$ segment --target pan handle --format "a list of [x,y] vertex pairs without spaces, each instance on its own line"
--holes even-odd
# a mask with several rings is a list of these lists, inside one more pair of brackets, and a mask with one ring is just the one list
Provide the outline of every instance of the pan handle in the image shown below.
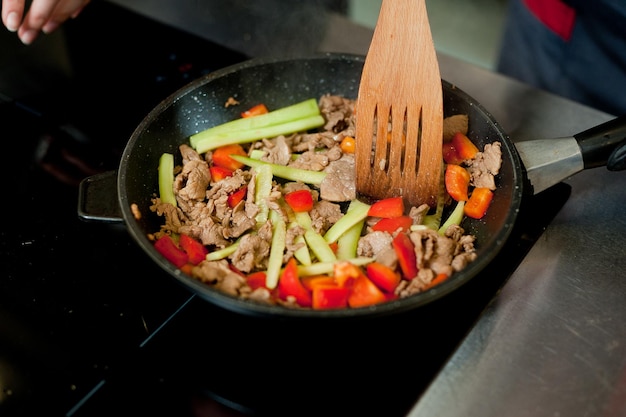
[[574,135],[580,147],[585,169],[605,166],[612,171],[618,171],[626,168],[626,114],[606,122]]
[[123,217],[118,199],[117,184],[117,171],[110,171],[99,174],[93,175],[82,180],[79,186],[78,209],[79,218],[86,221],[90,221],[112,223],[123,223]]

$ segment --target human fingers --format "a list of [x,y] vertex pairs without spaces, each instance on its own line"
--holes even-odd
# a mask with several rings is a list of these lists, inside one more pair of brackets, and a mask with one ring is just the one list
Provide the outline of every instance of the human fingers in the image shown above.
[[42,31],[47,34],[52,32],[64,22],[70,18],[76,18],[88,3],[90,3],[90,0],[62,0],[55,8],[51,17],[42,27]]
[[84,6],[89,3],[89,0],[33,0],[30,8],[25,15],[21,25],[18,30],[18,36],[24,44],[31,44],[37,37],[42,30],[46,33],[50,33],[71,16],[77,16]]
[[1,17],[3,23],[9,31],[13,32],[17,31],[21,23],[24,10],[24,0],[2,0],[2,4]]

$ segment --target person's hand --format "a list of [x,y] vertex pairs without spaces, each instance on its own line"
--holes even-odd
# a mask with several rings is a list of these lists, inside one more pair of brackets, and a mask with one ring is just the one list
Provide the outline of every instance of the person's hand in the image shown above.
[[26,45],[30,44],[36,39],[40,32],[51,33],[69,18],[75,18],[91,0],[33,0],[28,10],[25,10],[25,4],[26,0],[2,0],[2,9],[1,13],[2,21],[9,31],[17,32],[19,39]]

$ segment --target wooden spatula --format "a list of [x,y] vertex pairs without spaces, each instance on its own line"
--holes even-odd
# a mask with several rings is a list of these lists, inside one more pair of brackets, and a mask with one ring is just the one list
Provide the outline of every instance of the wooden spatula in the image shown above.
[[356,190],[358,195],[375,199],[402,196],[406,205],[415,206],[426,203],[434,208],[438,196],[442,166],[442,131],[443,117],[442,86],[437,58],[428,20],[425,0],[383,0],[379,16],[365,61],[360,84],[356,109]]

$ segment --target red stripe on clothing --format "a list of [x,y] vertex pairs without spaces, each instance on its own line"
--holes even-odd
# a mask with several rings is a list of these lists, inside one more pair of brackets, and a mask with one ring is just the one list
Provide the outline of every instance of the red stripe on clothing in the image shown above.
[[576,13],[574,9],[564,3],[560,0],[523,0],[527,7],[544,25],[566,41],[570,39],[573,29],[575,21]]

